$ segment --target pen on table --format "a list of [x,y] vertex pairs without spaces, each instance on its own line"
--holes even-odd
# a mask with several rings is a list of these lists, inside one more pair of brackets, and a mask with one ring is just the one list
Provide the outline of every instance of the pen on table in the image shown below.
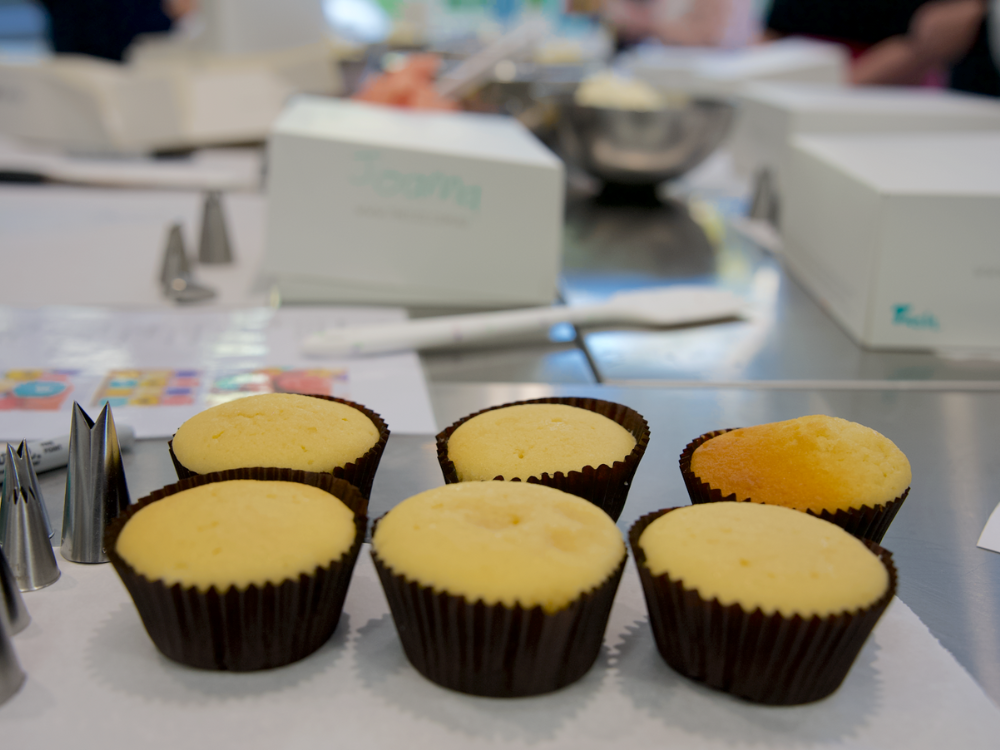
[[[69,457],[69,434],[61,437],[47,440],[28,441],[26,446],[35,472],[39,473],[67,466]],[[125,425],[119,425],[116,429],[121,450],[129,450],[135,441],[134,429]],[[5,449],[0,455],[0,481],[5,474],[6,453]],[[16,450],[18,444],[12,444]]]
[[7,183],[15,183],[36,184],[46,181],[46,176],[37,172],[24,170],[0,168],[0,182]]

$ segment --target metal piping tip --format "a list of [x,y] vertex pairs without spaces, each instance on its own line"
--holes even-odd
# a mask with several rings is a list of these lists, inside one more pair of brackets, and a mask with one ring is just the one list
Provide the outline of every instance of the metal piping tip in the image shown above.
[[181,224],[175,223],[169,229],[168,238],[160,273],[160,282],[165,296],[178,303],[193,303],[207,300],[215,297],[215,291],[194,281],[183,238]]
[[779,215],[779,198],[772,173],[767,168],[762,168],[755,175],[751,204],[748,214],[749,218],[767,221],[774,227],[778,227]]
[[28,625],[31,619],[20,592],[18,584],[2,550],[0,550],[0,621],[4,621],[7,626],[8,633],[12,635],[18,633]]
[[60,576],[50,538],[52,532],[37,481],[26,445],[23,441],[16,451],[8,444],[0,514],[0,543],[15,580],[20,591],[33,591],[54,583]]
[[222,209],[221,196],[218,191],[209,191],[206,196],[204,204],[198,258],[200,264],[232,264],[233,258],[227,227]]
[[95,424],[78,404],[74,401],[69,448],[69,460],[62,531],[61,554],[65,559],[80,563],[101,563],[109,561],[103,549],[103,538],[107,524],[127,508],[130,502],[121,456],[120,446],[110,405],[106,403]]
[[16,693],[24,682],[26,677],[18,661],[13,645],[10,629],[5,617],[0,617],[0,704],[4,703]]
[[168,238],[161,267],[160,282],[166,289],[176,278],[188,278],[192,274],[183,237],[181,224],[173,223],[168,232]]
[[[9,443],[7,447],[6,465],[16,466],[18,485],[24,487],[39,504],[49,538],[51,539],[54,534],[46,504],[38,483],[33,461],[26,440],[22,441],[15,451]],[[0,509],[0,545],[2,545],[4,527],[2,506]],[[4,499],[6,496],[6,485],[4,485]],[[11,485],[12,492],[15,485]]]

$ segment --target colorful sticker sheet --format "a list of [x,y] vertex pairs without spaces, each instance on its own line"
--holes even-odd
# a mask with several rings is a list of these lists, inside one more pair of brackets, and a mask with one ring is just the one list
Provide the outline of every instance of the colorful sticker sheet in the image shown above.
[[107,402],[114,408],[126,406],[175,406],[195,404],[203,376],[199,370],[145,369],[112,370],[105,378],[93,399],[93,406],[100,406]]
[[302,355],[301,341],[318,330],[405,320],[405,311],[397,308],[341,308],[315,307],[207,309],[129,310],[77,307],[11,308],[0,305],[0,440],[47,439],[68,433],[74,401],[93,417],[108,403],[119,423],[133,428],[138,439],[169,437],[187,418],[212,405],[255,393],[292,392],[332,395],[360,403],[384,416],[396,434],[433,434],[436,426],[421,365],[414,351],[320,362]]
[[72,370],[28,369],[8,370],[0,374],[0,411],[22,410],[31,411],[57,411],[65,405],[74,390],[74,378],[78,373]]
[[246,396],[264,393],[294,393],[341,396],[347,396],[348,373],[346,369],[332,369],[260,368],[255,370],[221,373],[214,377],[204,396],[206,406],[212,406]]
[[98,407],[109,402],[113,409],[128,406],[140,407],[201,405],[208,407],[247,396],[266,393],[297,393],[346,396],[348,377],[347,369],[271,367],[213,373],[188,369],[131,369],[113,370],[105,377],[92,400],[92,405]]

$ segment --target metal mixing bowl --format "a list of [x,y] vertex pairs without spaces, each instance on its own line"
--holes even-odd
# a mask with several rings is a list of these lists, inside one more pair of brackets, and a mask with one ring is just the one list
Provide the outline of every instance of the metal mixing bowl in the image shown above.
[[504,61],[509,67],[504,78],[493,78],[465,96],[462,102],[464,108],[475,111],[505,114],[517,118],[545,143],[555,150],[556,132],[560,102],[571,96],[584,78],[599,68],[599,64],[593,63],[580,64],[546,65],[522,61]]
[[566,160],[607,183],[627,185],[652,185],[678,177],[698,165],[718,147],[730,129],[735,113],[735,104],[721,99],[689,98],[655,111],[642,111],[588,107],[565,101],[560,106],[558,148]]

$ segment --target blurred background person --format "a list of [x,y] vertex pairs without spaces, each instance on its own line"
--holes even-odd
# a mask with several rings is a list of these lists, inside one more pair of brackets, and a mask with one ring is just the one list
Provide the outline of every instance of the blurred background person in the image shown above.
[[1000,96],[1000,81],[989,50],[987,14],[988,0],[774,0],[767,21],[766,38],[801,35],[839,42],[849,48],[853,59],[850,75],[851,82],[860,85],[950,85],[957,89]]
[[1000,97],[1000,2],[993,0],[983,1],[985,8],[984,17],[978,28],[971,48],[950,70],[949,84],[954,89]]
[[83,54],[120,61],[126,48],[139,34],[170,32],[176,19],[193,9],[197,0],[40,0],[50,16],[49,30],[52,47],[55,52]]

